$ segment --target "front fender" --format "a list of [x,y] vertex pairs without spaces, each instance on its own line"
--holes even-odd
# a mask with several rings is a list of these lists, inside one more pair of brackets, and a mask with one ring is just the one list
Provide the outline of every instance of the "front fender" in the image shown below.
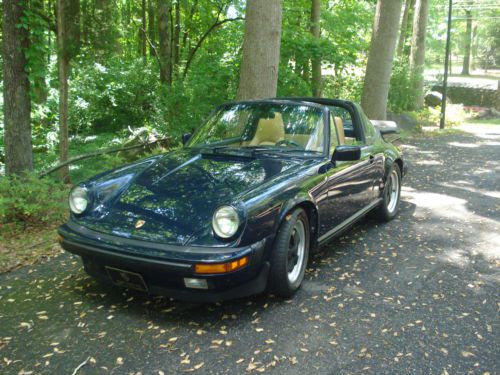
[[[301,206],[307,208],[311,208],[317,213],[318,211],[316,202],[309,195],[301,194],[289,200],[284,204],[283,204],[279,213],[275,221],[274,232],[277,233],[281,224],[288,214],[290,214],[296,207]],[[310,223],[313,224],[316,226],[316,223]]]

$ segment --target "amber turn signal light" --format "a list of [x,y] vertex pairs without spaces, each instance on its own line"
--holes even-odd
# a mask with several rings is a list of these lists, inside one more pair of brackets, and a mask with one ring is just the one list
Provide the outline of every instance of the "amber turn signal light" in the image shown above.
[[249,256],[244,257],[237,260],[225,263],[206,264],[195,264],[195,273],[200,274],[219,274],[232,272],[242,268],[246,266],[249,262]]

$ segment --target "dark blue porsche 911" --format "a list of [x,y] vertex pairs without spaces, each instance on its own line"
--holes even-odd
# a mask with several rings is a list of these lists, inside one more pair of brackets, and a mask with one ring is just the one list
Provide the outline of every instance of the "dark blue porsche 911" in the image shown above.
[[63,249],[81,256],[86,272],[98,279],[123,287],[194,301],[216,301],[250,295],[267,290],[284,297],[292,296],[302,284],[309,255],[312,251],[342,232],[372,210],[380,220],[391,220],[398,212],[402,177],[406,169],[400,150],[384,139],[385,133],[394,131],[375,127],[357,104],[348,101],[310,98],[293,98],[229,103],[218,107],[195,133],[184,137],[185,147],[169,153],[151,157],[97,176],[75,187],[70,194],[71,219],[58,229]]

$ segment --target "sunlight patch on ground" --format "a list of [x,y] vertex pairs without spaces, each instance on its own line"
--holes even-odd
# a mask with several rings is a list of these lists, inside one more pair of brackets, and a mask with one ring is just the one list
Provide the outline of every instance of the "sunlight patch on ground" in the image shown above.
[[461,219],[465,216],[470,214],[469,210],[466,207],[467,201],[463,199],[458,198],[447,195],[427,192],[418,191],[414,189],[410,190],[406,187],[402,187],[402,198],[416,205],[417,209],[422,209],[429,210],[432,214],[440,217],[456,219]]
[[466,123],[459,126],[458,128],[463,131],[474,135],[482,139],[496,140],[500,139],[500,126],[494,124]]
[[436,165],[443,165],[443,162],[435,160],[422,160],[424,161],[419,161],[414,163],[414,164],[421,165],[427,165],[431,166]]
[[447,144],[455,147],[472,148],[478,148],[479,146],[479,144],[471,143],[453,142],[450,142]]
[[457,181],[457,184],[447,183],[442,183],[441,186],[452,188],[460,189],[473,193],[481,194],[487,196],[494,198],[500,199],[500,191],[492,191],[481,189],[476,188],[468,186],[463,186],[461,183],[460,185]]
[[[421,219],[438,219],[441,224],[429,227],[429,232],[435,232],[439,237],[441,233],[464,239],[458,247],[446,247],[438,254],[438,259],[443,262],[461,268],[465,268],[469,266],[474,266],[481,261],[488,263],[491,271],[482,276],[478,274],[478,279],[469,287],[479,289],[483,283],[500,283],[500,232],[498,222],[492,219],[486,218],[475,213],[467,208],[468,201],[448,195],[416,190],[410,187],[402,187],[402,199],[416,206],[414,217]],[[460,180],[455,184],[445,183],[441,186],[452,188],[456,188],[493,197],[500,198],[500,192],[483,190],[472,187],[470,182]],[[476,233],[473,237],[465,236],[461,224],[465,224]]]

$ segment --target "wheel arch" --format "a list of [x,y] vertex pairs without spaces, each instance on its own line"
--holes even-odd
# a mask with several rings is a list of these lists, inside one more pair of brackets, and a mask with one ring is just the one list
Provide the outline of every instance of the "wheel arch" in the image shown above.
[[309,222],[310,238],[310,251],[314,251],[317,247],[317,243],[319,224],[319,219],[318,210],[315,203],[309,199],[303,198],[305,199],[293,200],[284,205],[282,209],[276,222],[275,233],[279,230],[284,220],[286,220],[287,216],[295,210],[301,208],[305,211],[308,217]]
[[402,177],[404,169],[404,163],[402,159],[400,158],[396,158],[394,162],[395,163],[399,166],[401,174]]

